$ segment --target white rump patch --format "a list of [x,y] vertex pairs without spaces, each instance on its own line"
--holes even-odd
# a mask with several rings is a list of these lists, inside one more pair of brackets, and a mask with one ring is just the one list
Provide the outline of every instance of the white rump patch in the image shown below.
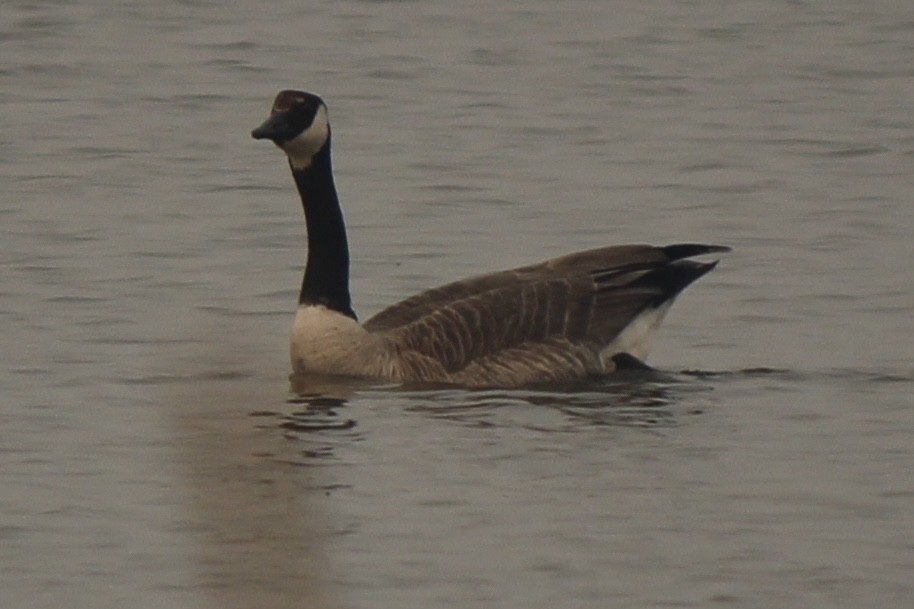
[[326,105],[320,104],[311,125],[296,137],[281,145],[289,158],[293,168],[300,169],[307,168],[311,163],[314,156],[325,144],[329,136],[329,121]]
[[668,301],[656,308],[646,310],[631,321],[608,346],[601,351],[601,357],[606,360],[621,352],[628,353],[638,359],[643,361],[647,356],[651,346],[652,338],[672,305],[672,301]]

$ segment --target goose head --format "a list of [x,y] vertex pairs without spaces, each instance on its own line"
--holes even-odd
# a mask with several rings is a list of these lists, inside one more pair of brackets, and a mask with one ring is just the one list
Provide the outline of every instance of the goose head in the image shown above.
[[288,157],[293,169],[307,169],[317,154],[330,146],[330,129],[326,104],[319,96],[302,91],[292,90],[284,90],[279,93],[274,101],[270,115],[264,123],[252,131],[252,136],[256,139],[269,139],[285,152]]

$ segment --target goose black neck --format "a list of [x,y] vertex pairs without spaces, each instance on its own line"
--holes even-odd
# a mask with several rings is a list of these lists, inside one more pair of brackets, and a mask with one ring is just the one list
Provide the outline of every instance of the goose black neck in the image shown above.
[[307,262],[298,304],[309,304],[322,305],[355,319],[356,315],[352,309],[349,288],[349,256],[347,238],[342,213],[334,183],[330,155],[330,144],[329,139],[324,147],[313,157],[310,165],[304,168],[292,167],[293,176],[301,198],[306,220],[308,247]]

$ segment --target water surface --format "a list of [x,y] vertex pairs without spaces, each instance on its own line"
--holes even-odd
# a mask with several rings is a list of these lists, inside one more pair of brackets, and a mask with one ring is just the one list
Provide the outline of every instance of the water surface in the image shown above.
[[[0,583],[5,605],[40,607],[771,607],[776,606],[907,607],[914,593],[914,492],[911,233],[914,228],[913,7],[889,2],[566,3],[326,2],[227,3],[47,2],[6,2],[0,33],[0,194],[3,335],[0,526]],[[687,291],[670,313],[650,360],[663,374],[625,376],[602,383],[518,391],[406,390],[369,384],[289,386],[287,347],[303,256],[302,214],[281,155],[248,134],[264,117],[277,89],[315,90],[330,103],[338,184],[351,234],[354,304],[362,319],[416,291],[460,277],[610,243],[704,241],[735,247],[716,270]]]

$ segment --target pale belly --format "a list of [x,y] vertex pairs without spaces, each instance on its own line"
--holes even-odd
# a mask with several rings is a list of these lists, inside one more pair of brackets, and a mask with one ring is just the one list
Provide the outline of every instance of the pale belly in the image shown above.
[[304,305],[297,310],[291,338],[290,353],[293,370],[298,373],[308,372],[325,374],[385,378],[396,378],[395,371],[379,337],[368,333],[356,320],[319,305]]

